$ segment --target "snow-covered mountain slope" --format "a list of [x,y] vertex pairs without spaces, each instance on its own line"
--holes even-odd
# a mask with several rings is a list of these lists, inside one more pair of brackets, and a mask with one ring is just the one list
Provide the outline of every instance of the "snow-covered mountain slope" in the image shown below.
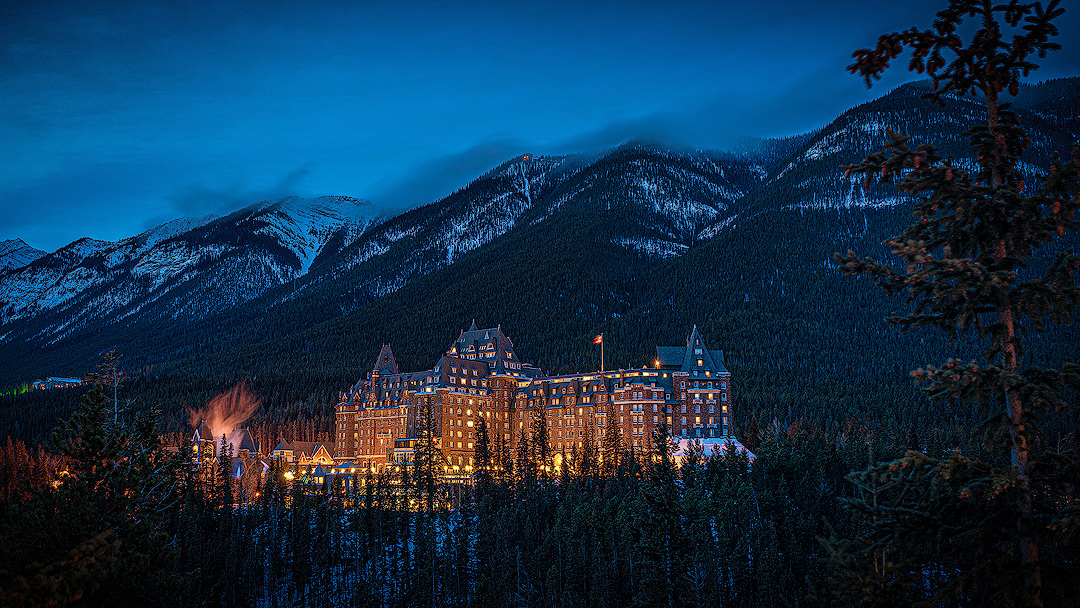
[[46,252],[38,250],[30,246],[20,239],[13,239],[0,241],[0,273],[22,267],[45,255]]
[[302,279],[293,289],[281,293],[274,306],[311,293],[340,303],[341,311],[394,292],[417,278],[457,262],[463,256],[520,227],[541,224],[559,213],[587,213],[600,218],[603,229],[597,236],[652,257],[666,258],[680,255],[699,240],[708,238],[732,218],[731,205],[760,183],[767,173],[755,162],[713,152],[668,150],[652,144],[633,142],[601,154],[552,157],[524,155],[505,162],[444,199],[402,214],[371,229],[329,262]]
[[[958,166],[973,166],[964,131],[986,119],[981,100],[968,96],[950,96],[942,106],[919,98],[930,91],[930,85],[923,81],[900,86],[882,97],[849,110],[808,138],[755,196],[745,201],[759,211],[772,208],[830,211],[892,207],[907,201],[893,188],[875,183],[867,189],[859,176],[844,177],[840,166],[854,163],[883,148],[889,140],[888,130],[910,136],[909,145],[932,144],[947,155],[955,154]],[[1030,136],[1031,148],[1025,154],[1028,169],[1045,164],[1055,151],[1067,151],[1080,134],[1080,123],[1046,119],[1047,108],[1056,108],[1040,86],[1026,88],[1014,104]]]
[[321,254],[330,254],[353,241],[376,220],[377,214],[369,202],[345,197],[327,197],[311,200],[295,198],[257,204],[222,218],[179,219],[115,243],[84,238],[0,277],[0,341],[32,338],[50,344],[84,328],[127,320],[164,318],[192,321],[236,306],[306,273]]
[[[85,238],[22,267],[0,272],[0,347],[8,358],[49,345],[76,350],[100,349],[106,336],[123,335],[139,349],[165,332],[196,336],[155,350],[158,361],[223,343],[225,332],[246,343],[342,317],[413,284],[429,286],[437,279],[458,281],[447,297],[461,301],[461,293],[490,293],[492,280],[554,293],[564,287],[541,283],[560,272],[542,273],[535,283],[520,285],[520,264],[576,266],[567,255],[597,256],[605,271],[660,266],[673,269],[688,258],[686,277],[711,276],[703,285],[716,290],[748,274],[738,267],[748,248],[769,249],[762,242],[774,239],[778,248],[807,248],[798,240],[807,235],[821,251],[814,260],[774,266],[763,280],[774,293],[795,294],[799,272],[832,272],[830,253],[907,219],[894,189],[844,179],[840,165],[853,163],[882,148],[889,128],[958,156],[966,153],[964,131],[980,119],[976,100],[959,98],[940,107],[919,99],[927,85],[915,82],[848,111],[814,133],[761,142],[735,154],[670,148],[641,141],[586,155],[554,156],[524,155],[508,160],[447,197],[388,219],[376,217],[371,205],[349,198],[297,199],[261,203],[222,218],[178,220],[114,244]],[[1075,117],[1077,79],[1024,90],[1016,105],[1033,144],[1027,161],[1040,166],[1053,150],[1067,150],[1080,133]],[[599,278],[590,285],[623,309],[632,308],[628,290],[609,288]],[[258,325],[257,336],[233,328]],[[725,271],[713,262],[721,257],[731,262]],[[201,318],[214,333],[197,332]],[[411,298],[426,297],[410,286]],[[806,235],[790,228],[804,226]]]
[[611,241],[651,257],[668,258],[681,255],[700,241],[710,238],[731,221],[736,203],[761,184],[766,172],[757,161],[714,152],[673,150],[646,143],[633,143],[620,148],[593,164],[552,195],[541,219],[563,207],[574,213],[599,214],[604,215]]

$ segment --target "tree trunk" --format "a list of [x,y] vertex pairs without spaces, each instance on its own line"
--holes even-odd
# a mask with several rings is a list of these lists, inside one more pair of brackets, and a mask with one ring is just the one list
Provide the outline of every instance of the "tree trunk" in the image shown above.
[[[1041,593],[1041,572],[1038,555],[1038,544],[1032,534],[1032,498],[1028,468],[1029,451],[1026,430],[1023,418],[1023,406],[1015,389],[1007,384],[1004,388],[1006,412],[1010,421],[1009,430],[1011,441],[1011,463],[1017,475],[1020,494],[1018,499],[1019,515],[1017,524],[1020,540],[1021,563],[1024,570],[1025,586],[1030,595],[1031,605],[1041,608],[1043,604]],[[1003,369],[1007,377],[1013,376],[1018,368],[1018,361],[1016,343],[1017,335],[1011,302],[997,308],[997,315],[1002,328],[996,337],[1001,348]],[[995,136],[998,120],[997,92],[991,82],[986,91],[987,99],[988,125],[991,136]],[[1003,262],[1007,256],[1007,244],[1004,239],[998,241],[995,253],[998,262]],[[995,187],[1000,188],[1005,181],[994,164],[993,177]],[[1003,159],[1007,151],[999,150],[999,154]]]

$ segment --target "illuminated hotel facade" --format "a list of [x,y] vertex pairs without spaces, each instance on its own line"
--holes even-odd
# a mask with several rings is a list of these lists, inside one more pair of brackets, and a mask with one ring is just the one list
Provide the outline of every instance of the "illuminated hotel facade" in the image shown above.
[[542,409],[547,421],[548,439],[557,464],[576,450],[581,451],[588,435],[599,445],[606,433],[620,432],[623,448],[641,450],[649,448],[651,435],[666,410],[671,434],[677,438],[733,438],[731,375],[724,363],[723,351],[708,349],[695,326],[683,346],[658,346],[652,367],[551,376],[518,359],[512,343],[499,327],[478,330],[474,322],[450,347],[431,370],[401,373],[389,345],[383,345],[371,372],[342,394],[335,409],[335,460],[353,462],[366,469],[380,471],[391,463],[410,462],[421,411],[431,411],[434,443],[441,449],[448,470],[463,475],[473,471],[477,419],[484,417],[492,447],[499,438],[511,449],[515,449],[523,429],[533,431],[532,421]]

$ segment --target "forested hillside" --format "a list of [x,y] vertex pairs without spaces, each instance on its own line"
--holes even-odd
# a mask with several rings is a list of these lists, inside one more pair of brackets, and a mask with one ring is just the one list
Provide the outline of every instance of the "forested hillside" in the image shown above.
[[[738,155],[671,149],[636,141],[603,154],[577,157],[523,157],[510,160],[449,197],[379,224],[346,245],[330,246],[305,275],[228,310],[193,323],[173,318],[98,326],[50,344],[31,340],[3,345],[6,381],[12,384],[39,375],[82,374],[103,349],[123,351],[131,378],[124,392],[133,410],[160,403],[174,428],[183,425],[182,404],[194,404],[246,377],[266,396],[266,411],[327,411],[336,394],[369,370],[381,343],[391,342],[403,369],[426,369],[472,319],[485,326],[502,325],[524,359],[553,372],[589,369],[600,363],[591,336],[605,333],[609,368],[647,364],[656,345],[681,344],[695,323],[711,343],[726,351],[735,378],[737,428],[803,422],[833,431],[856,419],[888,435],[908,433],[947,447],[965,441],[959,430],[974,421],[929,416],[907,373],[927,360],[976,356],[978,346],[957,347],[926,333],[898,334],[882,319],[903,307],[901,300],[882,299],[867,283],[841,280],[830,257],[849,248],[883,259],[883,241],[908,222],[910,208],[884,185],[865,186],[836,168],[872,152],[886,140],[885,128],[906,130],[915,141],[935,135],[950,152],[962,153],[961,131],[971,121],[969,100],[953,99],[941,109],[918,99],[927,86],[916,82],[849,111],[819,131],[797,138],[765,143],[755,152]],[[1046,83],[1023,90],[1018,106],[1033,126],[1030,162],[1039,164],[1077,138],[1075,81]],[[78,399],[75,392],[3,397],[0,431],[35,441]],[[1051,363],[1075,356],[1075,328],[1031,347],[1031,360]],[[1064,437],[1069,426],[1050,426],[1055,441]]]

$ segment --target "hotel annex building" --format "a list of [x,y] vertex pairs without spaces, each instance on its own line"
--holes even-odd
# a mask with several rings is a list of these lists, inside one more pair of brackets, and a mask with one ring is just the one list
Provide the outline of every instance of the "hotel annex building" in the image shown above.
[[733,432],[731,378],[721,350],[709,350],[694,326],[684,346],[657,346],[653,367],[551,376],[518,359],[512,343],[499,327],[478,330],[474,322],[450,347],[431,370],[401,373],[389,345],[383,345],[371,372],[342,394],[335,410],[334,460],[353,462],[359,467],[380,471],[390,463],[410,461],[422,399],[430,403],[436,444],[442,451],[448,468],[461,476],[472,472],[477,417],[485,417],[492,443],[498,434],[514,450],[523,429],[531,429],[532,418],[542,407],[548,423],[548,437],[557,464],[575,449],[580,450],[588,430],[599,444],[605,433],[620,432],[623,446],[636,450],[648,448],[652,431],[659,423],[666,406],[670,432],[677,438],[732,438]]

